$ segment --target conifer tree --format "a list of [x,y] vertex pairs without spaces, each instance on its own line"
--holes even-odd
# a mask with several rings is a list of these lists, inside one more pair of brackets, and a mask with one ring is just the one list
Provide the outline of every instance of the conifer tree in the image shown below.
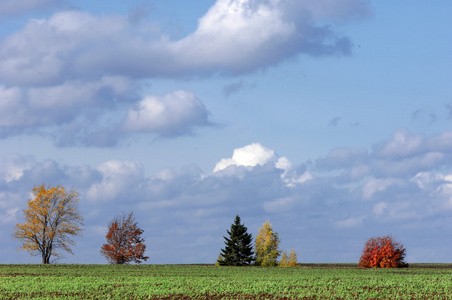
[[233,224],[231,225],[230,230],[227,230],[229,237],[224,236],[225,242],[225,248],[221,250],[222,260],[218,260],[218,263],[223,266],[227,265],[234,266],[243,266],[251,264],[254,260],[254,255],[252,241],[252,234],[247,233],[247,228],[241,222],[240,218],[237,214]]

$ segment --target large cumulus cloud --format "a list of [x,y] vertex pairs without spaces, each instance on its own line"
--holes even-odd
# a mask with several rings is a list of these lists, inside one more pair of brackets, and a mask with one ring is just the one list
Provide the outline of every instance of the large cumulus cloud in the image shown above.
[[220,171],[230,166],[240,166],[253,167],[257,165],[261,166],[267,163],[272,160],[275,160],[275,156],[274,151],[265,147],[258,143],[253,143],[249,145],[239,149],[234,149],[232,158],[224,159],[217,163],[214,169],[214,173]]
[[[301,53],[312,55],[351,54],[352,42],[346,37],[341,36],[334,32],[331,27],[315,24],[318,19],[319,7],[310,6],[309,1],[261,1],[239,0],[219,0],[199,21],[197,30],[185,38],[170,45],[175,54],[183,49],[187,50],[184,56],[177,55],[181,63],[180,65],[189,69],[195,66],[201,70],[215,72],[242,73],[277,63],[297,54]],[[360,6],[364,3],[359,1],[353,1],[355,6]],[[337,7],[350,4],[342,2]],[[331,14],[338,16],[338,11]],[[328,1],[330,5],[334,1]]]

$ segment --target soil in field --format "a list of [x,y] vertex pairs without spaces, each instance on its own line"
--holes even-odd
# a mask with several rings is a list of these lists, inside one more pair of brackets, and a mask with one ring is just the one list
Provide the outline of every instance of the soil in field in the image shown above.
[[[293,298],[277,296],[277,295],[262,293],[257,295],[243,294],[226,294],[228,295],[222,294],[209,294],[197,296],[196,299],[203,300],[218,300],[224,299],[247,300],[267,299],[280,300],[289,300]],[[188,296],[182,295],[172,295],[162,298],[157,298],[153,300],[189,300],[194,298]],[[299,299],[303,300],[310,300],[313,298],[305,297]]]

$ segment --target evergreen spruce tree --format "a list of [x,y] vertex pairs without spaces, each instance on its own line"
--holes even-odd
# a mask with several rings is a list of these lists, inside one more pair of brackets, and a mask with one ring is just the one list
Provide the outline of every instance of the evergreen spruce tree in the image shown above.
[[243,266],[251,264],[254,260],[254,255],[252,241],[252,234],[247,233],[247,228],[242,224],[239,216],[237,215],[234,222],[231,226],[230,230],[227,230],[229,237],[224,237],[225,241],[225,248],[221,250],[221,255],[223,259],[218,261],[219,264],[223,266],[229,265],[230,266]]

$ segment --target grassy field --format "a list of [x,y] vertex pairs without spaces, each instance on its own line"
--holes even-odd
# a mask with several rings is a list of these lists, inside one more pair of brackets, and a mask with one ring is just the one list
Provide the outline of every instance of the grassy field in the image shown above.
[[195,265],[131,265],[125,266],[103,265],[0,265],[0,299],[452,299],[452,265],[413,265],[404,269],[361,269],[353,265],[339,265],[329,264],[323,265],[307,264],[297,268],[222,267]]

